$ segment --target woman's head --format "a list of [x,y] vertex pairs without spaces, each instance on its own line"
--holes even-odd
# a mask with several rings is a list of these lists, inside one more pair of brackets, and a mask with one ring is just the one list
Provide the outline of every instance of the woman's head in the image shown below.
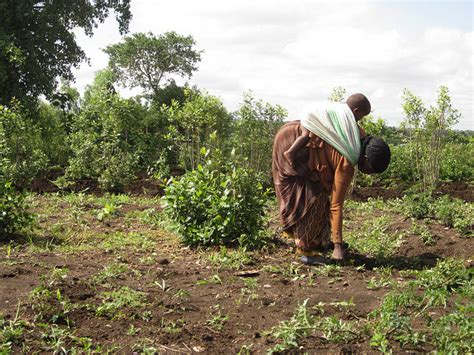
[[358,165],[360,171],[367,174],[380,173],[384,172],[387,168],[390,162],[391,153],[388,145],[381,139],[371,136],[366,136],[361,143],[361,152]]

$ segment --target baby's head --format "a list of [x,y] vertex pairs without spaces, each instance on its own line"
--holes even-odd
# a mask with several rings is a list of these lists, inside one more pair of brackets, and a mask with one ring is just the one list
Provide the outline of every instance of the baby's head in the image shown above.
[[369,101],[366,97],[366,96],[360,93],[356,93],[348,97],[346,103],[349,107],[353,113],[356,120],[357,121],[361,120],[364,116],[368,115],[371,111],[371,105]]

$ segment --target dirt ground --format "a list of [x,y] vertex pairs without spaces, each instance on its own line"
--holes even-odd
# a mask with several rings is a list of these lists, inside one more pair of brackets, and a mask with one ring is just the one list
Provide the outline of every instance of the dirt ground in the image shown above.
[[[407,235],[395,255],[387,259],[379,260],[355,253],[349,248],[347,262],[334,268],[302,265],[295,253],[292,242],[277,233],[267,250],[250,253],[250,260],[237,269],[214,263],[208,258],[212,251],[194,250],[183,246],[168,234],[157,231],[153,236],[155,244],[148,248],[124,248],[117,250],[100,248],[69,252],[43,251],[33,253],[20,246],[10,255],[3,253],[0,257],[0,311],[6,319],[14,319],[17,311],[27,323],[22,345],[13,345],[14,352],[24,352],[26,344],[28,351],[52,352],[45,344],[45,339],[51,339],[38,324],[51,318],[48,309],[44,310],[40,320],[30,295],[32,290],[46,282],[51,290],[59,290],[61,297],[52,297],[46,302],[54,309],[60,308],[61,300],[67,299],[76,306],[67,311],[69,327],[76,338],[87,337],[103,351],[107,350],[124,353],[145,352],[147,345],[163,353],[248,353],[264,353],[275,345],[274,339],[265,333],[281,321],[290,319],[299,303],[307,299],[309,306],[325,303],[324,316],[334,315],[343,320],[365,319],[370,312],[378,307],[387,289],[367,289],[368,281],[377,276],[375,267],[392,266],[394,279],[401,278],[398,271],[434,266],[437,260],[448,257],[462,258],[467,264],[472,263],[474,241],[470,238],[461,238],[456,232],[441,225],[433,224],[430,228],[437,241],[434,245],[424,245],[417,236]],[[104,301],[99,295],[112,289],[110,284],[93,282],[94,278],[107,265],[116,263],[127,268],[111,281],[114,289],[125,287],[144,293],[142,305],[124,310],[122,316],[98,316],[96,310]],[[331,344],[320,338],[310,336],[301,341],[301,349],[309,353],[361,353],[374,352],[367,339],[357,339],[345,344]],[[97,232],[134,229],[118,220],[102,226]],[[124,204],[123,212],[141,211],[152,206]],[[407,230],[410,222],[402,219],[391,226],[393,230]],[[63,269],[67,270],[67,275],[49,282],[48,275]],[[355,306],[348,310],[330,305],[340,301],[352,302]],[[64,339],[65,348],[76,346],[77,340]],[[55,323],[65,327],[65,320],[59,317]],[[360,193],[365,197],[373,193],[363,189]]]
[[[381,186],[374,186],[370,187],[358,187],[354,189],[351,198],[358,201],[365,201],[369,198],[375,198],[380,197],[385,199],[403,197],[406,191],[403,187],[397,187],[389,188]],[[163,192],[163,187],[159,182],[150,178],[144,173],[140,173],[137,177],[135,181],[124,187],[122,193],[151,196],[161,195]],[[459,182],[443,182],[439,183],[434,193],[434,197],[446,194],[456,198],[462,199],[468,202],[474,202],[474,191],[467,182],[457,181]],[[52,182],[59,177],[62,173],[52,171],[47,177],[35,179],[27,189],[37,193],[45,193],[58,192],[61,190]],[[85,191],[88,193],[101,194],[100,188],[96,182],[89,180],[78,180],[74,186],[66,189],[66,191]],[[174,172],[178,174],[181,172]]]

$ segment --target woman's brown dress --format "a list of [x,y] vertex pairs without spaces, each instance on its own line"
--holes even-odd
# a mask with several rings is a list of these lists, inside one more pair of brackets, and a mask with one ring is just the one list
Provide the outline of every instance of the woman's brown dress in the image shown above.
[[[305,254],[327,247],[330,241],[334,243],[342,243],[342,209],[345,196],[354,175],[354,168],[346,158],[331,146],[315,135],[311,134],[311,138],[307,146],[296,153],[293,168],[283,154],[301,134],[299,121],[293,121],[283,125],[275,137],[273,146],[272,171],[283,230],[295,238],[296,246]],[[365,135],[361,129],[361,136]]]

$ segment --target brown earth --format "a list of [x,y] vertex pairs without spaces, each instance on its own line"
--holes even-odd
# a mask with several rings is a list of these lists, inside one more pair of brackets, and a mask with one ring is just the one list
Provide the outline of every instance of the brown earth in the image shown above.
[[[350,198],[356,201],[367,201],[368,198],[380,198],[384,199],[401,198],[406,194],[407,189],[402,186],[394,187],[373,186],[369,187],[356,187],[352,193]],[[464,182],[442,182],[437,187],[433,193],[434,197],[439,197],[443,195],[448,195],[454,198],[464,199],[467,202],[474,202],[474,188],[471,184]]]
[[[267,251],[252,254],[253,261],[238,270],[218,268],[209,261],[207,252],[187,248],[165,235],[158,234],[156,241],[160,248],[139,251],[126,249],[119,252],[101,249],[65,254],[52,252],[26,253],[21,247],[8,256],[3,253],[0,257],[0,313],[12,320],[19,306],[21,318],[28,321],[24,340],[30,351],[51,352],[51,348],[45,347],[44,330],[36,323],[49,321],[53,313],[44,312],[42,319],[35,319],[34,304],[28,294],[43,282],[48,283],[47,275],[57,269],[68,268],[67,277],[48,285],[52,291],[60,290],[62,299],[68,299],[77,306],[68,312],[71,330],[75,336],[92,338],[93,344],[100,344],[102,352],[107,349],[122,353],[141,352],[139,345],[145,343],[161,352],[170,353],[236,353],[245,346],[255,353],[264,353],[275,345],[273,338],[265,334],[281,321],[290,319],[299,303],[307,299],[309,307],[325,302],[324,316],[334,315],[345,320],[365,319],[368,313],[380,305],[386,289],[368,290],[367,281],[378,275],[373,268],[380,266],[393,266],[394,276],[399,278],[398,270],[432,267],[439,258],[454,257],[461,258],[471,263],[474,240],[461,238],[457,233],[434,223],[430,228],[437,241],[433,246],[425,246],[417,236],[408,235],[394,257],[384,260],[377,260],[349,251],[347,260],[339,271],[333,270],[326,275],[319,266],[300,265],[291,241],[276,236]],[[142,307],[124,310],[124,317],[96,316],[95,308],[103,303],[99,293],[111,290],[111,285],[93,283],[93,277],[113,262],[127,265],[127,271],[111,281],[115,290],[123,286],[145,293],[145,303]],[[311,353],[360,353],[375,352],[366,339],[357,339],[343,345],[327,343],[322,338],[311,336],[301,341],[302,350]],[[338,301],[352,301],[356,306],[345,310],[328,304]],[[408,230],[411,222],[402,219],[390,227],[395,230]],[[219,315],[229,317],[219,329],[211,320]],[[59,301],[54,297],[48,301],[54,310],[60,307]],[[143,210],[144,206],[126,205],[127,210]],[[55,321],[62,327],[67,327],[61,317]],[[76,345],[73,341],[65,341],[66,348]],[[22,346],[15,345],[14,352],[23,352]],[[122,225],[115,223],[109,228],[120,229]],[[131,324],[136,330],[136,334],[130,334]],[[150,258],[151,262],[143,262],[144,258]]]
[[[163,185],[158,181],[148,176],[144,171],[137,175],[136,179],[126,186],[119,192],[134,195],[156,196],[163,194]],[[368,187],[356,187],[351,195],[352,199],[358,201],[367,201],[368,198],[381,198],[386,199],[403,197],[406,192],[406,188],[401,185],[397,187],[374,186]],[[468,202],[474,202],[474,188],[471,184],[464,182],[442,182],[438,184],[433,196],[449,195],[456,198],[462,199]],[[32,191],[38,193],[48,193],[62,191],[52,182],[64,173],[53,170],[45,177],[35,179],[27,188]],[[98,195],[102,194],[97,182],[86,179],[75,181],[75,184],[63,190],[67,192],[77,192],[82,191]],[[183,173],[182,171],[175,171],[172,175],[179,175]]]

